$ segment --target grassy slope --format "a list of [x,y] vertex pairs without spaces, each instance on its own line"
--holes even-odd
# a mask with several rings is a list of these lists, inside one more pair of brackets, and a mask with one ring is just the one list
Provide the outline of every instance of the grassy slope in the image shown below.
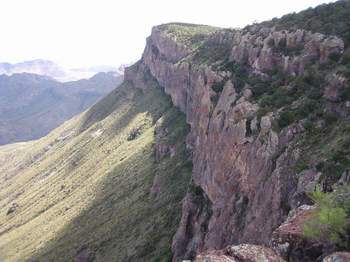
[[[0,261],[70,261],[81,250],[86,250],[85,255],[95,257],[97,261],[168,261],[171,255],[170,250],[171,239],[176,229],[180,216],[180,204],[190,178],[191,166],[187,159],[185,144],[185,136],[187,132],[184,116],[172,107],[170,100],[159,88],[150,87],[145,93],[125,83],[84,114],[74,118],[52,132],[48,136],[36,141],[0,147]],[[176,141],[178,154],[173,158],[167,157],[157,164],[154,157],[155,123],[157,122],[167,127],[172,138],[163,140]],[[160,178],[161,191],[157,197],[150,197],[150,191],[154,178],[158,174]],[[141,127],[142,132],[135,140],[127,141],[128,134],[133,127]],[[15,202],[19,205],[14,213],[7,215],[7,211]]]

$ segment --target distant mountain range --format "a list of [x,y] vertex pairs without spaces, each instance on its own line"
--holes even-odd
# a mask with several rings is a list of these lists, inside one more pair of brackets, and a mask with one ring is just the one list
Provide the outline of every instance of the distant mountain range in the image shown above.
[[124,64],[119,67],[111,66],[96,66],[81,68],[66,69],[59,65],[51,61],[47,60],[39,59],[12,64],[10,63],[0,63],[0,75],[3,74],[10,75],[18,73],[29,73],[41,75],[49,76],[60,82],[74,81],[76,80],[89,78],[98,73],[103,72],[115,72],[120,75],[122,75],[124,70]]
[[[88,79],[84,79],[62,83],[48,76],[28,73],[15,73],[9,76],[4,74],[0,76],[0,144],[4,144],[40,138],[56,127],[75,115],[83,111],[92,105],[103,96],[118,86],[124,77],[116,72],[111,72],[107,73],[101,72]],[[1,64],[2,69],[7,67],[8,71],[12,68],[12,72],[30,68],[38,73],[59,77],[64,74],[59,68],[48,62],[46,68],[43,63],[31,62],[33,63],[22,63],[12,67],[8,64]]]

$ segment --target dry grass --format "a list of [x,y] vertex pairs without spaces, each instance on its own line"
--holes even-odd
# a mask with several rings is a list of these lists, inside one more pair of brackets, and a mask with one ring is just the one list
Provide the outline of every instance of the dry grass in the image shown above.
[[[185,136],[188,130],[184,116],[172,107],[170,100],[159,88],[150,87],[145,93],[125,83],[121,87],[111,93],[88,111],[64,124],[45,137],[36,141],[0,147],[0,252],[2,261],[70,261],[79,251],[84,249],[99,261],[169,261],[171,240],[180,218],[180,205],[190,178],[191,167],[187,160],[185,145]],[[165,157],[159,164],[154,161],[154,130],[156,121],[161,118],[175,138],[179,153],[173,158]],[[149,195],[155,175],[160,176],[161,193],[154,198]],[[135,139],[128,142],[127,137],[131,129],[142,125],[142,133]],[[15,211],[7,216],[7,211],[15,202],[18,206]],[[166,121],[171,117],[173,121]]]

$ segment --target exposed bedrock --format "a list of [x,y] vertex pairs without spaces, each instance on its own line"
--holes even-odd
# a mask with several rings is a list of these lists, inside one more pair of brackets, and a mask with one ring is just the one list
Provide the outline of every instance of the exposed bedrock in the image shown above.
[[[272,112],[257,118],[258,106],[251,97],[251,91],[248,85],[244,86],[243,94],[238,92],[233,82],[225,77],[230,73],[223,71],[213,71],[209,66],[194,64],[188,58],[193,50],[177,42],[156,26],[149,37],[141,60],[134,66],[126,70],[125,79],[134,82],[136,86],[146,88],[142,83],[142,77],[149,75],[157,80],[167,93],[171,96],[173,103],[185,113],[191,128],[186,145],[191,149],[193,164],[192,192],[188,193],[183,202],[182,219],[172,245],[175,261],[194,258],[196,254],[215,249],[222,249],[229,245],[243,243],[269,245],[273,231],[286,219],[290,209],[309,202],[303,193],[307,185],[317,179],[317,172],[303,175],[306,185],[299,181],[292,168],[300,156],[299,151],[292,146],[304,128],[300,125],[292,125],[279,131],[273,130],[273,121],[276,117]],[[323,63],[331,53],[343,51],[344,44],[339,38],[329,37],[300,30],[294,32],[280,31],[276,32],[271,29],[260,29],[256,31],[220,31],[212,35],[208,41],[229,46],[228,60],[246,64],[256,73],[263,75],[265,71],[278,67],[290,74],[299,74],[310,60],[316,59]],[[223,82],[222,91],[214,91],[213,84]],[[280,49],[290,50],[288,56],[281,53]],[[330,91],[329,97],[333,97],[334,92]]]

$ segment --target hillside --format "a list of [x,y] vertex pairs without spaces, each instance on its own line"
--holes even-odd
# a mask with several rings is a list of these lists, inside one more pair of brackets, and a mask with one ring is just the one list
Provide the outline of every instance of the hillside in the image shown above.
[[[74,257],[87,257],[102,261],[167,261],[171,255],[170,243],[180,217],[180,203],[190,178],[191,164],[186,160],[188,156],[185,147],[185,136],[188,130],[182,114],[173,108],[168,97],[151,83],[146,93],[136,89],[130,84],[125,83],[85,113],[70,120],[44,138],[36,141],[3,146],[0,150],[1,157],[0,172],[1,176],[0,201],[1,210],[0,219],[0,252],[3,261],[69,261]],[[161,148],[155,158],[155,151],[157,147]],[[167,151],[167,147],[171,147],[171,154]],[[14,212],[8,211],[14,206]],[[82,259],[76,261],[91,261]]]
[[58,82],[49,77],[25,73],[9,75],[0,75],[0,145],[21,141],[25,141],[39,138],[49,133],[50,131],[75,115],[85,110],[97,101],[120,84],[122,80],[122,76],[116,76],[111,73],[99,73],[89,79],[75,81],[63,83]]
[[69,121],[40,140],[0,147],[0,207],[0,252],[7,261],[174,261],[215,262],[349,261],[350,255],[350,174],[350,94],[350,50],[347,42],[349,1],[338,2],[240,29],[224,29],[202,25],[172,23],[155,26],[147,40],[143,55],[138,62],[126,69],[123,84],[85,112]]

